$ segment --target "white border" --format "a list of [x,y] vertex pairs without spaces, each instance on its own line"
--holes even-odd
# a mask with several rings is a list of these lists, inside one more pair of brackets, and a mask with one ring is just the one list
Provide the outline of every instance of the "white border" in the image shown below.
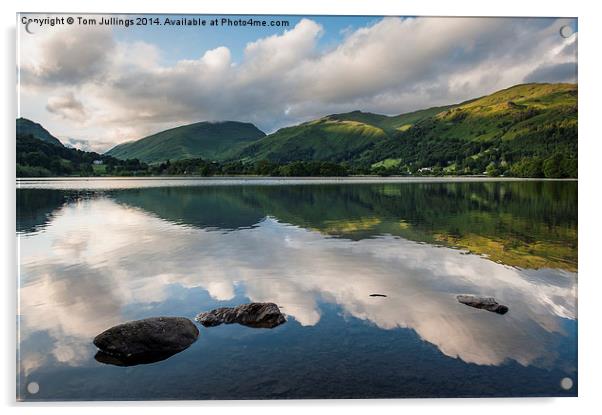
[[[493,2],[466,0],[417,1],[387,0],[222,0],[218,1],[186,0],[105,0],[98,2],[67,0],[44,1],[40,0],[6,0],[2,3],[2,85],[5,90],[1,101],[4,130],[1,166],[2,182],[2,256],[3,306],[1,351],[3,371],[0,380],[1,401],[10,413],[20,411],[56,414],[88,412],[93,413],[120,412],[143,406],[147,414],[165,414],[167,407],[178,406],[177,413],[238,413],[242,411],[254,413],[270,412],[284,414],[343,410],[348,414],[363,414],[373,408],[380,413],[419,412],[429,414],[464,414],[468,411],[500,413],[529,413],[541,411],[550,414],[587,413],[600,411],[601,395],[599,378],[602,371],[599,352],[602,328],[599,301],[602,276],[597,258],[602,233],[598,211],[601,207],[599,170],[602,166],[601,136],[602,104],[600,50],[602,15],[596,1],[556,0],[533,2],[522,0],[508,0]],[[16,93],[15,48],[15,23],[17,11],[30,12],[166,13],[249,14],[314,14],[502,16],[567,16],[579,18],[579,273],[579,398],[547,399],[478,399],[314,401],[168,402],[138,403],[63,403],[42,405],[15,403],[15,319],[16,297],[15,196],[14,190]]]

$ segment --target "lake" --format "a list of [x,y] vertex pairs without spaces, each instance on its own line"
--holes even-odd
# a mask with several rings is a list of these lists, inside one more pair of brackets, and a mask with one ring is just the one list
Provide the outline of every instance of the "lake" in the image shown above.
[[[17,394],[19,400],[246,399],[577,396],[577,181],[425,179],[237,179],[76,179],[20,180],[17,184],[17,233],[19,257],[19,284]],[[191,347],[162,361],[125,367],[98,362],[92,339],[107,328],[122,322],[156,316],[181,316],[193,319],[199,312],[251,302],[275,302],[287,316],[287,323],[272,329],[255,329],[234,324],[208,328],[199,325],[200,337]],[[504,316],[458,303],[458,294],[493,297],[510,309]],[[32,382],[40,386],[35,394],[27,390]]]

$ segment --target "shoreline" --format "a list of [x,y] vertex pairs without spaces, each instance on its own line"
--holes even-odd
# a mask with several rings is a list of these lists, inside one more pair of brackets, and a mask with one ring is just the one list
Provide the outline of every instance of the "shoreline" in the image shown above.
[[387,180],[391,179],[396,180],[440,180],[451,179],[455,180],[459,179],[500,180],[568,181],[577,181],[579,178],[548,178],[501,176],[473,175],[455,175],[433,176],[415,176],[393,175],[388,176],[368,175],[328,176],[272,176],[250,175],[228,175],[212,176],[190,175],[172,175],[170,176],[65,176],[43,177],[16,177],[16,181],[22,181],[35,180],[39,181],[60,180],[161,180],[169,180],[173,179],[182,180],[218,180],[223,179],[227,180],[232,179],[271,180],[319,180],[323,179],[330,180]]
[[208,180],[216,181],[223,180],[237,180],[260,181],[266,180],[279,181],[295,181],[299,180],[316,181],[324,180],[329,181],[359,181],[363,180],[380,182],[381,181],[487,181],[578,181],[578,178],[549,178],[486,176],[487,175],[437,176],[388,176],[366,175],[342,176],[270,176],[248,175],[214,176],[194,176],[190,175],[180,176],[176,175],[172,176],[67,176],[45,177],[16,177],[16,182],[39,181],[68,181],[121,180]]
[[278,177],[256,176],[214,176],[210,177],[196,176],[167,176],[123,177],[72,177],[16,178],[16,189],[47,189],[70,190],[115,190],[133,188],[205,186],[243,186],[247,185],[268,186],[307,185],[384,184],[423,183],[458,183],[513,182],[577,182],[577,179],[529,178],[506,177],[470,176],[425,176],[419,177],[397,176],[382,177],[378,176],[319,177]]

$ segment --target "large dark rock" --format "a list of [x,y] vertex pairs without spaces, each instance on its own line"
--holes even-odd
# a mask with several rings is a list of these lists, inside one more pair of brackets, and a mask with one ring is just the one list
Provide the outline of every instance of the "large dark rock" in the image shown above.
[[482,309],[500,314],[504,314],[508,312],[508,307],[504,305],[499,304],[494,298],[488,297],[480,297],[469,295],[458,295],[457,300],[461,303],[475,308]]
[[272,303],[250,303],[232,307],[226,307],[218,308],[208,312],[201,313],[197,315],[196,320],[205,327],[211,327],[223,324],[229,324],[236,323],[255,328],[273,328],[287,321],[276,304]]
[[[105,331],[94,338],[93,342],[102,352],[97,360],[107,363],[116,364],[115,362],[120,361],[128,365],[162,360],[189,347],[198,338],[199,330],[191,320],[181,317],[156,317],[140,320],[127,322],[113,327]],[[109,359],[108,356],[115,357],[114,362]]]

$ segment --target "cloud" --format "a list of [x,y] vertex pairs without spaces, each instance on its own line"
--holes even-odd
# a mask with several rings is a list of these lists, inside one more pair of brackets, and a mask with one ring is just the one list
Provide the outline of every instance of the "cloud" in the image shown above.
[[78,121],[80,122],[86,120],[86,112],[82,103],[82,102],[75,98],[74,93],[70,92],[64,95],[55,97],[50,97],[46,106],[48,112],[58,115],[62,118],[67,120]]
[[261,79],[271,78],[275,75],[285,74],[300,63],[315,56],[316,52],[315,48],[318,39],[323,33],[323,27],[310,19],[303,19],[291,30],[286,31],[281,35],[275,35],[249,43],[244,50],[245,58],[244,64],[241,69],[241,82],[255,82]]
[[540,64],[531,72],[525,76],[525,82],[577,82],[577,66],[576,62],[577,52],[577,34],[573,34],[560,45],[554,48],[551,48]]
[[577,75],[576,70],[577,69],[574,63],[562,63],[556,64],[542,65],[526,76],[525,81],[530,82],[576,82]]
[[110,30],[101,27],[90,30],[83,29],[77,26],[73,26],[63,29],[59,29],[45,34],[43,33],[36,34],[35,43],[31,40],[24,43],[23,53],[27,55],[26,65],[20,67],[23,84],[28,84],[48,86],[55,85],[75,85],[85,82],[101,81],[110,65],[115,44]]
[[[28,52],[21,62],[24,110],[41,94],[64,96],[75,91],[86,109],[90,108],[86,125],[98,140],[116,143],[139,138],[147,134],[186,123],[204,120],[236,120],[253,122],[265,132],[331,113],[358,109],[389,114],[395,114],[432,106],[458,102],[524,82],[550,82],[575,80],[569,75],[576,73],[576,34],[565,40],[558,33],[560,26],[571,23],[571,19],[529,18],[401,18],[387,17],[367,26],[345,31],[339,43],[325,48],[318,41],[330,29],[308,18],[302,19],[293,27],[278,34],[250,40],[244,48],[240,61],[233,61],[233,51],[225,44],[205,51],[202,55],[167,64],[161,62],[161,49],[146,41],[117,41],[109,30],[93,29],[84,31],[73,29],[41,36],[30,36],[22,49]],[[59,134],[80,138],[58,123]]]

